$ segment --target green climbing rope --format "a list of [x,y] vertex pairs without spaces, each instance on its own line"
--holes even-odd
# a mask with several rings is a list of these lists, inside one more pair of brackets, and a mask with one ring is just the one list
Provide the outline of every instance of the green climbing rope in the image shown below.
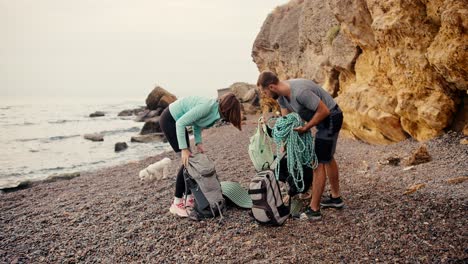
[[[318,165],[318,161],[314,149],[314,139],[311,133],[304,133],[300,135],[297,131],[292,130],[305,124],[297,113],[291,113],[283,117],[275,118],[276,122],[273,128],[272,133],[273,139],[276,144],[276,148],[277,156],[279,156],[281,148],[284,146],[286,147],[288,171],[291,176],[292,176],[297,189],[302,192],[304,190],[303,169],[304,165],[315,169]],[[276,177],[279,177],[280,162],[277,162],[275,170]]]

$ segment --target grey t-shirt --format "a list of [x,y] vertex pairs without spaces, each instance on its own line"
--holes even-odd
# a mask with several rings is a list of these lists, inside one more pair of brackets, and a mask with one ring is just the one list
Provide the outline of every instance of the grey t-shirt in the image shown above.
[[311,80],[303,79],[293,79],[285,81],[290,84],[291,91],[291,95],[290,102],[285,96],[280,96],[277,100],[281,108],[285,108],[292,112],[298,113],[301,118],[308,121],[312,118],[316,111],[320,100],[327,106],[330,111],[336,106],[336,103],[330,94],[322,88],[317,84]]

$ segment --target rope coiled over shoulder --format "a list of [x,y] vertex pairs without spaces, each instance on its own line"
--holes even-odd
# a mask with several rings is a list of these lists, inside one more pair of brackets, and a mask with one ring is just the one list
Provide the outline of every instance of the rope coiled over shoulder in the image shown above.
[[[275,119],[276,123],[272,129],[272,134],[276,147],[277,157],[280,157],[281,147],[285,146],[287,156],[287,162],[289,175],[293,177],[294,183],[300,192],[304,191],[303,166],[307,166],[314,169],[318,166],[318,162],[314,147],[314,138],[310,132],[300,134],[292,129],[305,125],[304,123],[297,113],[290,113],[290,114]],[[275,174],[277,178],[279,177],[280,162],[277,162],[275,169]]]

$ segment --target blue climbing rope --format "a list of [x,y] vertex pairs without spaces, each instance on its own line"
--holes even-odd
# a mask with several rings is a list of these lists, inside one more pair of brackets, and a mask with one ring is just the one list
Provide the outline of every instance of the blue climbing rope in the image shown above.
[[[290,113],[288,115],[274,119],[276,122],[272,130],[273,139],[276,144],[276,152],[278,157],[283,146],[286,147],[288,171],[291,176],[292,176],[297,189],[302,192],[304,189],[303,170],[303,166],[307,166],[315,169],[318,165],[318,161],[314,149],[314,138],[311,133],[307,132],[300,135],[299,133],[293,130],[293,129],[304,125],[304,123],[297,113]],[[279,177],[280,162],[278,160],[275,170],[276,177]]]

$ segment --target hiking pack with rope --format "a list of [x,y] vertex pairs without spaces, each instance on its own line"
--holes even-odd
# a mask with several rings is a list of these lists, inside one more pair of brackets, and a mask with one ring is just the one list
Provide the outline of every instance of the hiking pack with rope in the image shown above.
[[[285,154],[280,152],[283,147],[288,155],[286,163],[288,172],[289,185],[295,187],[298,192],[304,192],[306,187],[309,188],[312,180],[308,181],[308,186],[306,186],[304,179],[304,166],[314,169],[317,167],[318,163],[314,150],[314,141],[311,133],[300,134],[292,129],[304,125],[304,123],[297,113],[291,113],[283,117],[270,119],[269,121],[275,120],[276,122],[272,130],[272,135],[273,139],[276,144],[276,151],[277,157],[269,168],[262,168],[251,181],[249,188],[249,193],[252,199],[253,204],[252,209],[252,214],[256,221],[263,224],[276,225],[282,225],[289,216],[290,210],[290,204],[286,206],[283,202],[283,198],[279,186],[278,181],[281,169],[281,161]],[[264,134],[267,138],[268,136],[266,131],[262,130]],[[261,130],[257,129],[257,133]],[[264,142],[270,143],[265,140]]]

